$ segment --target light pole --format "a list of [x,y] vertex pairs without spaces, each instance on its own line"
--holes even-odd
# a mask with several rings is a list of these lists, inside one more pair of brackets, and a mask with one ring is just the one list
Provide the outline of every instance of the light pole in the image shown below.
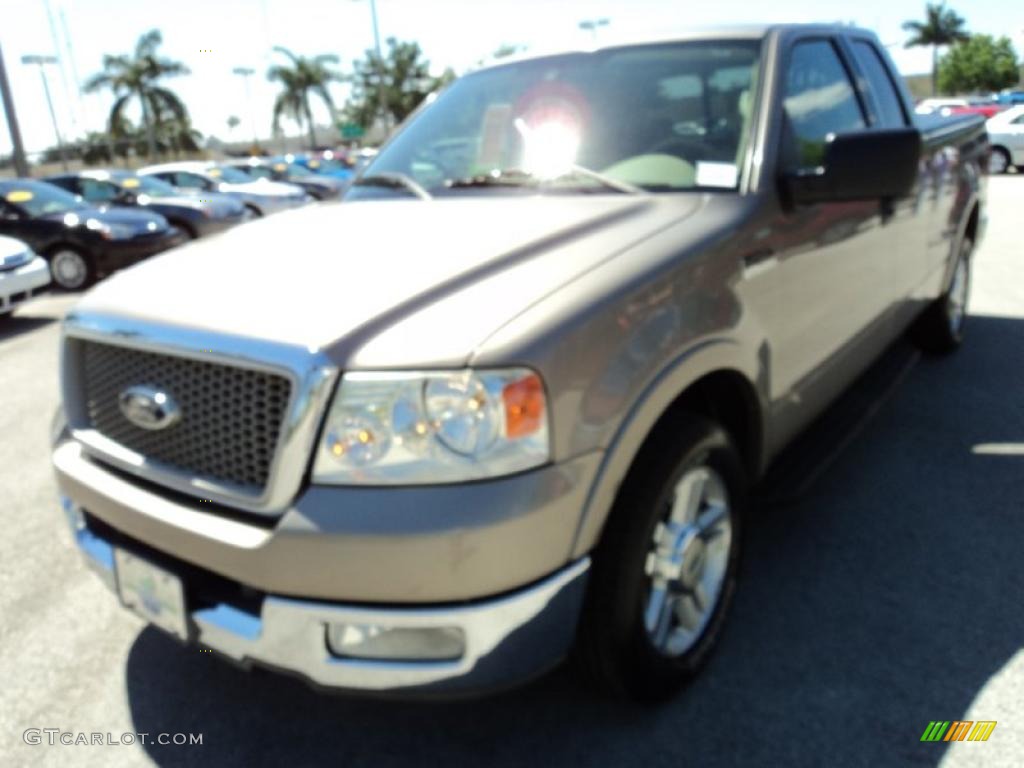
[[597,41],[597,28],[607,26],[611,21],[607,18],[599,18],[597,19],[591,19],[581,20],[578,25],[581,30],[590,30],[593,42]]
[[387,118],[384,102],[384,84],[383,67],[384,65],[380,41],[378,21],[376,5],[376,0],[369,0],[375,51],[377,59],[377,83],[378,87],[377,100],[377,119],[381,121],[386,133],[390,122]]
[[245,85],[246,97],[248,108],[251,128],[253,135],[253,141],[254,147],[258,146],[258,142],[254,111],[252,102],[249,78],[255,73],[255,69],[248,67],[236,67],[231,71],[235,74],[243,77]]
[[68,170],[67,159],[65,153],[63,141],[55,114],[51,98],[44,66],[47,64],[56,64],[58,61],[55,56],[37,55],[24,55],[21,60],[23,64],[29,65],[33,64],[38,65],[43,85],[45,95],[51,118],[57,141],[59,154],[63,170]]
[[12,95],[10,91],[2,50],[0,50],[0,89],[12,145],[12,153],[15,170],[18,176],[27,177],[29,173]]

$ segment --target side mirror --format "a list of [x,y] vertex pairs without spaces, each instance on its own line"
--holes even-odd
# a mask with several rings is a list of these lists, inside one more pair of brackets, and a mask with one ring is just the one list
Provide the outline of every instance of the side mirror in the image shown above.
[[922,149],[921,133],[914,127],[833,135],[827,140],[822,166],[785,174],[782,180],[784,190],[789,199],[796,204],[866,200],[903,197],[910,193],[918,176],[918,170]]

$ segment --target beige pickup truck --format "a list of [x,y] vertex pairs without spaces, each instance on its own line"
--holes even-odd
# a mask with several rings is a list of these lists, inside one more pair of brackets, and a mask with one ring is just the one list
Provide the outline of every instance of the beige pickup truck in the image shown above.
[[180,638],[245,664],[265,665],[331,688],[409,695],[479,692],[527,680],[575,652],[599,682],[643,700],[669,695],[698,670],[720,637],[736,586],[747,491],[777,454],[905,330],[931,351],[952,351],[963,337],[972,252],[985,224],[984,176],[988,147],[980,118],[917,118],[902,82],[873,34],[845,26],[767,26],[703,32],[678,39],[520,59],[467,74],[422,107],[362,172],[342,201],[284,213],[178,249],[114,276],[86,295],[63,323],[63,412],[54,429],[53,464],[76,543],[124,605]]

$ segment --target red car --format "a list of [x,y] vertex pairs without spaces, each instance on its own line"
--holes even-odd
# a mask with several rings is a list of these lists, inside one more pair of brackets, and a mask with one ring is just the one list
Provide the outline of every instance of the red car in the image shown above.
[[1006,109],[1007,105],[996,103],[990,103],[988,104],[963,106],[950,108],[950,114],[979,114],[984,116],[986,120],[992,117],[996,114]]

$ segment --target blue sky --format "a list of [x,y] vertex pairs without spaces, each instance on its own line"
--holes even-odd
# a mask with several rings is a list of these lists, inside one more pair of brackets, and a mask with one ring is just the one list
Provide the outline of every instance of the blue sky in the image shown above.
[[[156,26],[164,33],[163,54],[187,63],[193,74],[167,82],[186,101],[196,127],[205,134],[241,139],[251,134],[242,79],[230,73],[237,66],[253,66],[258,72],[251,80],[258,134],[267,136],[275,87],[266,81],[265,71],[272,62],[271,45],[283,45],[301,54],[336,53],[346,72],[373,42],[369,0],[26,0],[0,0],[0,38],[27,150],[36,151],[55,143],[37,68],[21,64],[23,54],[60,54],[61,66],[47,69],[58,121],[66,137],[103,126],[112,100],[108,95],[76,96],[75,70],[82,81],[100,69],[103,54],[129,52],[140,34]],[[451,65],[458,73],[506,43],[545,48],[587,44],[591,34],[577,28],[580,19],[609,18],[598,39],[603,43],[645,36],[667,37],[690,26],[723,23],[810,21],[850,21],[876,30],[904,73],[922,73],[931,68],[928,49],[903,49],[902,21],[923,16],[924,0],[859,0],[853,3],[830,0],[780,0],[756,5],[744,0],[683,3],[678,0],[376,0],[381,36],[418,41],[437,73]],[[971,31],[1009,35],[1020,54],[1024,49],[1024,3],[1005,0],[961,0],[950,4],[966,18]],[[0,114],[0,153],[11,149],[5,122]],[[244,121],[231,137],[225,121],[234,114]],[[73,42],[74,69],[64,43],[64,29]],[[345,86],[335,87],[337,103],[344,102]],[[325,122],[327,113],[319,110],[318,118]],[[50,17],[59,43],[55,45]]]

